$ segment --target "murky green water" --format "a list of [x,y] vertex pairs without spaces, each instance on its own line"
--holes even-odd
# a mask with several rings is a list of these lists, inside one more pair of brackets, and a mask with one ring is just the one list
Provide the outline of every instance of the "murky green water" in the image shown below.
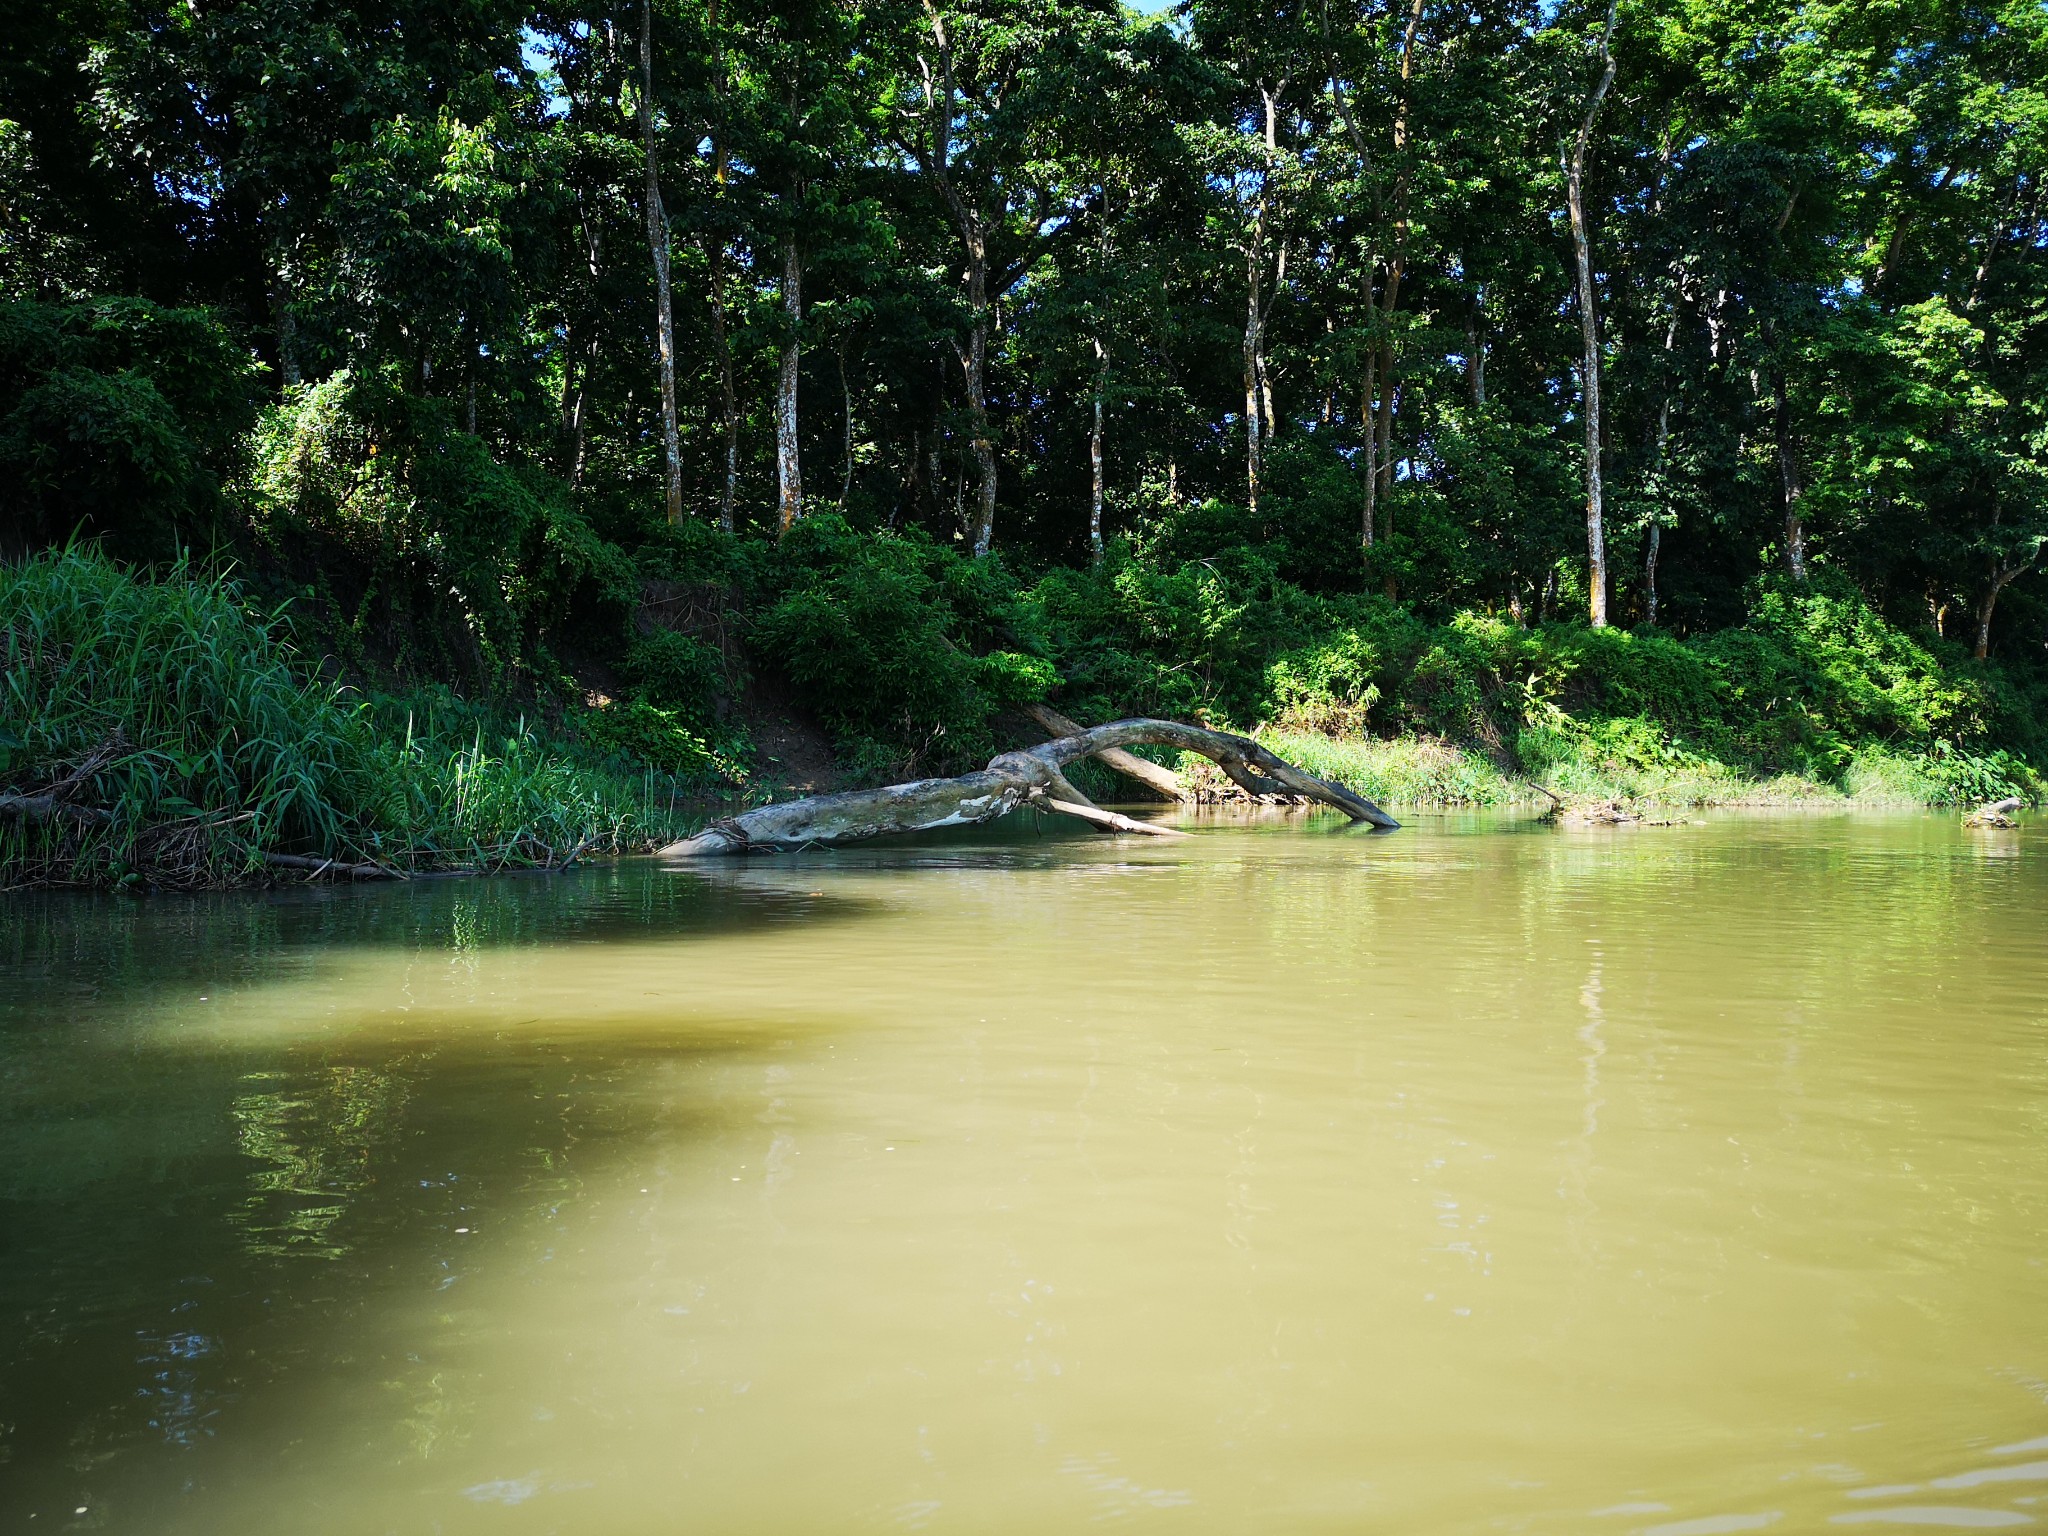
[[1100,1521],[1172,1532],[1787,1532],[1886,1522],[1960,1528],[2048,1523],[2048,843],[1927,818],[1808,817],[1581,833],[1427,817],[1391,838],[1341,834],[1323,819],[1216,828],[1182,845],[1042,841],[268,899],[0,902],[0,1529],[221,1533],[1054,1532]]

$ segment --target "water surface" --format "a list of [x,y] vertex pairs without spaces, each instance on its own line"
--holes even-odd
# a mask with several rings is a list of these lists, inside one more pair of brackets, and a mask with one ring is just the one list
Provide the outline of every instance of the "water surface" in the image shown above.
[[1497,819],[1419,817],[1396,836],[1358,836],[1319,816],[1211,823],[1185,844],[1037,839],[809,856],[679,873],[641,864],[565,877],[198,900],[8,899],[0,903],[0,1529],[218,1533],[1056,1532],[1099,1522],[1168,1532],[1710,1532],[2048,1524],[2048,867],[2030,834],[1970,833],[1939,817],[1734,817],[1672,829],[1551,830]]

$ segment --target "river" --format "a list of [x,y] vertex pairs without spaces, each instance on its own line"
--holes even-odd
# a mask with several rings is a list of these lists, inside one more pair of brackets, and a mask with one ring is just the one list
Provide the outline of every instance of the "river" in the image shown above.
[[210,1533],[1049,1533],[1094,1524],[1185,1533],[1721,1532],[2048,1524],[2048,865],[2035,833],[1972,833],[1945,816],[1729,815],[1671,828],[1553,829],[1506,817],[1421,816],[1392,836],[1282,814],[1200,820],[1195,841],[1145,844],[1034,834],[666,870],[643,862],[555,877],[203,898],[0,897],[0,1530]]

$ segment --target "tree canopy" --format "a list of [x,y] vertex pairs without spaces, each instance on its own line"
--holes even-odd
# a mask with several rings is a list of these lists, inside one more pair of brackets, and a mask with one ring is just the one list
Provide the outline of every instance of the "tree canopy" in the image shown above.
[[12,6],[0,76],[1,503],[29,542],[96,527],[150,554],[193,539],[261,444],[307,443],[321,413],[363,405],[350,474],[432,419],[542,524],[626,549],[670,519],[775,533],[826,507],[857,527],[912,529],[1030,570],[1087,563],[1120,538],[1188,552],[1249,541],[1310,592],[1382,591],[1436,617],[1470,607],[1525,623],[1577,613],[1694,634],[1736,622],[1758,574],[1834,572],[1899,621],[1987,653],[2033,654],[2044,640],[2048,514],[2048,12],[2035,0],[1192,0],[1150,16],[1101,0],[717,0],[533,6],[505,0],[75,0]]

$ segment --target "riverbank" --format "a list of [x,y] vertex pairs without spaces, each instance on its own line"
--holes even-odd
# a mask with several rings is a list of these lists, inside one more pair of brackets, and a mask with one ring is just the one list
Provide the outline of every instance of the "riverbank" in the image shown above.
[[[1162,617],[1214,610],[1219,595],[1149,588],[1143,568],[1052,573],[1032,587],[922,543],[840,528],[805,530],[769,555],[776,568],[709,611],[697,586],[655,584],[617,665],[552,663],[551,684],[478,696],[415,678],[379,682],[304,644],[324,632],[290,605],[261,605],[232,577],[179,564],[151,572],[121,566],[86,548],[50,552],[0,571],[0,886],[201,887],[269,881],[545,868],[655,848],[735,805],[978,766],[995,752],[1035,742],[1028,707],[1047,698],[1088,722],[1142,713],[1252,728],[1279,755],[1377,802],[1415,807],[1614,802],[1643,807],[1821,804],[1957,806],[2041,795],[2042,778],[2016,744],[2037,728],[2027,702],[1995,674],[1960,672],[1842,596],[1765,591],[1751,627],[1691,640],[1562,626],[1531,630],[1468,614],[1434,628],[1379,599],[1321,600],[1282,590],[1233,594],[1230,625],[1172,628]],[[677,591],[717,620],[693,633],[660,620]],[[1234,792],[1205,759],[1177,764],[1203,798]],[[1127,799],[1127,784],[1086,764],[1075,779],[1099,799]]]

